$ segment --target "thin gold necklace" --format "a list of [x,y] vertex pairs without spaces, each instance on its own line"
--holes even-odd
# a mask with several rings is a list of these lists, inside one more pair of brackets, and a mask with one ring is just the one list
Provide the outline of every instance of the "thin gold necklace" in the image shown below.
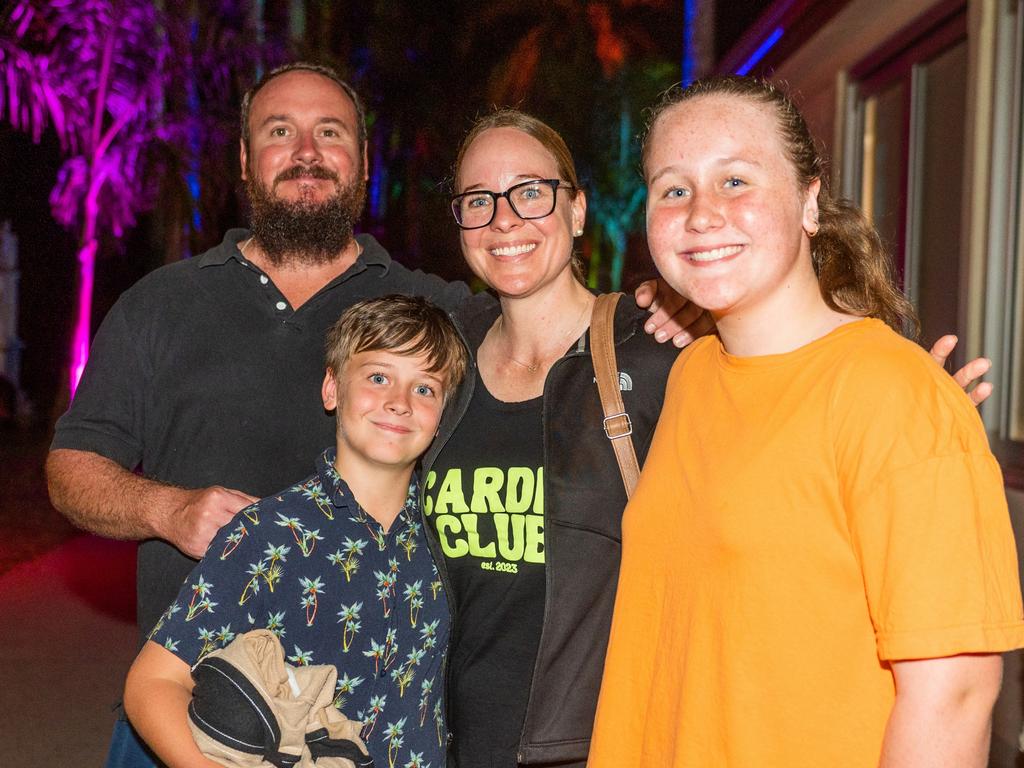
[[[531,373],[538,371],[546,357],[541,357],[537,363],[529,364],[519,360],[506,351],[504,354],[509,360],[526,369]],[[589,307],[589,304],[585,304],[580,314],[569,328],[558,340],[561,343],[567,339],[577,330]],[[501,335],[505,336],[503,331],[504,325],[504,315],[500,315],[498,319]]]

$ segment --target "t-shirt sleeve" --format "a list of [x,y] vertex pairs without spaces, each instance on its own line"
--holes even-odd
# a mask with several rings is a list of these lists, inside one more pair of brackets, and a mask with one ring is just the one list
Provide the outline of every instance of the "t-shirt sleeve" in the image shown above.
[[145,396],[150,368],[139,349],[138,329],[132,328],[127,316],[126,301],[123,297],[114,305],[101,324],[92,342],[89,359],[69,410],[57,421],[51,449],[63,448],[90,451],[110,459],[129,469],[138,465],[142,456]]
[[1024,628],[1016,551],[999,465],[992,455],[977,411],[953,381],[921,353],[897,349],[895,354],[883,350],[869,366],[854,372],[841,388],[858,396],[837,396],[837,468],[842,482],[852,544],[862,570],[864,589],[881,660],[936,658],[971,652],[1000,652],[1024,645]]
[[266,596],[280,575],[279,562],[288,556],[288,547],[271,547],[261,534],[259,522],[264,513],[258,503],[240,511],[231,522],[221,529],[202,558],[183,583],[174,602],[166,609],[148,638],[162,645],[191,666],[211,651],[224,647],[237,635],[255,628],[274,627],[274,616],[268,614]]

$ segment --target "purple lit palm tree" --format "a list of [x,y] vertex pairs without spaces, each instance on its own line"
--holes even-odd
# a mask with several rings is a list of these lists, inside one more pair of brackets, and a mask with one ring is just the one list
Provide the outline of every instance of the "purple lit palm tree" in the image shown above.
[[154,187],[147,173],[149,148],[169,130],[163,108],[168,46],[161,34],[161,19],[149,0],[14,0],[0,19],[0,116],[38,141],[46,127],[52,127],[66,157],[49,200],[55,220],[78,234],[78,285],[72,343],[70,381],[73,392],[79,380],[88,352],[94,267],[102,232],[119,238],[150,201]]

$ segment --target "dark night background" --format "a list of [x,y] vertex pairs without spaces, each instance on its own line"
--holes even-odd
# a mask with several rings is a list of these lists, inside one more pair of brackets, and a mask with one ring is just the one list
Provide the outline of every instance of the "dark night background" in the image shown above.
[[[583,184],[592,197],[583,254],[591,261],[591,283],[609,286],[608,240],[601,220],[615,214],[617,197],[639,186],[634,140],[625,164],[618,146],[624,118],[631,138],[642,130],[642,110],[658,92],[679,79],[684,51],[684,2],[644,0],[596,3],[470,2],[349,2],[265,0],[262,19],[263,43],[254,42],[252,2],[221,0],[196,4],[168,2],[163,5],[191,34],[192,75],[200,96],[189,108],[208,119],[197,152],[201,228],[191,227],[182,156],[157,151],[148,169],[152,206],[122,238],[102,237],[93,300],[93,332],[120,293],[152,268],[218,243],[225,229],[244,224],[238,181],[236,117],[240,95],[259,70],[299,57],[331,64],[351,81],[366,101],[370,122],[370,163],[379,198],[365,214],[361,229],[374,233],[399,261],[452,278],[470,278],[460,259],[454,226],[448,220],[445,181],[459,141],[475,115],[494,105],[515,105],[539,116],[561,132],[575,155]],[[40,423],[50,423],[66,404],[68,347],[73,317],[77,237],[52,219],[48,198],[63,159],[52,128],[37,145],[0,115],[0,221],[9,220],[19,240],[19,334],[24,346],[20,384]],[[716,53],[725,52],[768,4],[762,0],[719,6],[712,35]],[[652,271],[643,241],[641,215],[625,222],[627,248],[621,286],[629,288]],[[169,111],[182,106],[177,80],[167,87]]]

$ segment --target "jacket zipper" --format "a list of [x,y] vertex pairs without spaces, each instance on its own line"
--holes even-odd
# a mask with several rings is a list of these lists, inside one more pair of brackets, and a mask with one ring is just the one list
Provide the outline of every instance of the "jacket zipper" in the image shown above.
[[548,523],[548,464],[548,438],[549,408],[548,385],[552,372],[568,360],[586,356],[585,350],[589,348],[584,339],[589,340],[589,328],[578,341],[574,350],[555,361],[549,370],[545,380],[544,390],[542,396],[542,452],[545,470],[544,477],[544,496],[545,502],[543,514],[545,537],[544,541],[545,555],[545,603],[540,636],[538,640],[538,650],[530,680],[528,696],[517,751],[517,762],[524,763],[523,745],[526,731],[526,725],[534,695],[534,683],[540,658],[540,650],[543,646],[544,630],[548,623],[548,613],[551,601],[550,597],[551,581],[549,575],[549,557],[552,551]]

